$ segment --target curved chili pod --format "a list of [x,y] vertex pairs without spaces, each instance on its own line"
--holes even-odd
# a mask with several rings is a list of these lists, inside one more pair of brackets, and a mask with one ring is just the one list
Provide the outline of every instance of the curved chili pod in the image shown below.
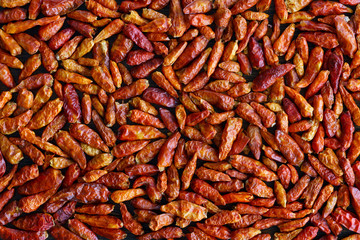
[[263,91],[273,85],[278,78],[282,77],[292,69],[295,67],[293,64],[286,63],[288,64],[283,64],[275,66],[267,70],[266,70],[257,76],[253,81],[254,85],[252,86],[253,91]]

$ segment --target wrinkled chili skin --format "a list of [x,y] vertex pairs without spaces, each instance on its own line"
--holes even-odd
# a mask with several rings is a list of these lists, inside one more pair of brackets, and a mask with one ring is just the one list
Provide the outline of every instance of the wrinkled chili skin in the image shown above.
[[340,77],[343,65],[343,59],[339,56],[333,53],[328,57],[328,58],[326,66],[327,66],[327,68],[332,70],[329,77],[330,79],[330,83],[332,87],[335,94],[337,93],[339,84]]
[[79,99],[74,87],[70,84],[66,84],[63,89],[64,103],[65,115],[67,118],[68,122],[72,123],[79,122],[81,117],[81,111]]
[[295,67],[294,65],[290,64],[286,63],[288,64],[279,65],[265,71],[256,77],[253,82],[254,82],[253,90],[256,91],[263,91],[274,84],[277,78],[284,76],[285,74]]
[[124,34],[132,40],[140,47],[148,51],[148,52],[152,52],[153,50],[153,48],[150,42],[142,32],[133,24],[127,24],[124,28]]
[[265,66],[265,62],[263,50],[262,49],[258,42],[256,41],[254,37],[251,37],[249,41],[249,58],[252,66],[255,68],[259,69],[264,67]]

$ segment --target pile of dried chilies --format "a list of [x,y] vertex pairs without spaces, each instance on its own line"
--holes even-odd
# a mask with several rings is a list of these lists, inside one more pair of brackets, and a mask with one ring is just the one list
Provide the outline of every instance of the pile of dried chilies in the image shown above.
[[58,240],[80,239],[93,240],[103,237],[112,240],[130,238],[135,235],[139,240],[166,239],[213,240],[217,239],[286,240],[318,239],[329,240],[340,238],[349,240],[360,239],[360,130],[360,109],[357,103],[360,97],[360,0],[322,1],[318,0],[82,0],[0,0],[0,239],[47,239],[49,235]]

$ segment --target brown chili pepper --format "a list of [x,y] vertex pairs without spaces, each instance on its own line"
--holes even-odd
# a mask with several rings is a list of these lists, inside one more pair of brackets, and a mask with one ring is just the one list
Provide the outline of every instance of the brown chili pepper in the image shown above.
[[253,90],[256,91],[263,91],[269,87],[274,84],[276,79],[283,76],[293,68],[294,68],[294,65],[290,64],[282,64],[284,65],[279,65],[265,71],[257,77],[254,79],[254,83]]
[[340,185],[341,181],[340,178],[335,175],[318,160],[318,159],[311,155],[308,155],[308,158],[311,164],[321,177],[325,180],[332,183],[335,187],[336,186]]
[[[0,13],[0,23],[8,23],[14,21],[18,21],[25,20],[26,18],[26,11],[24,8],[16,7],[15,8],[5,9],[3,9]],[[30,13],[30,8],[31,4],[30,3],[29,10],[29,15]],[[32,19],[30,16],[28,17],[31,19]]]
[[2,226],[0,228],[0,236],[3,238],[18,238],[19,236],[23,238],[35,239],[44,240],[48,237],[48,235],[45,231],[31,232],[14,229],[9,228]]
[[84,153],[79,144],[68,132],[64,131],[60,131],[55,135],[55,139],[58,145],[66,152],[79,164],[80,168],[84,169],[86,166],[86,158]]
[[205,38],[206,37],[202,35],[197,37],[189,44],[188,44],[180,56],[178,57],[173,66],[174,70],[178,70],[182,68],[188,64],[194,59],[204,50],[207,45],[209,41],[209,40]]

